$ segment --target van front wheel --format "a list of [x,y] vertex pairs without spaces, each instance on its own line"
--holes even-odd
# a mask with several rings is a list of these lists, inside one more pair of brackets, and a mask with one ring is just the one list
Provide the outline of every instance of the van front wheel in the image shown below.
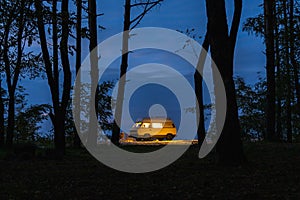
[[173,139],[173,135],[171,134],[167,134],[166,139],[167,140],[172,140]]

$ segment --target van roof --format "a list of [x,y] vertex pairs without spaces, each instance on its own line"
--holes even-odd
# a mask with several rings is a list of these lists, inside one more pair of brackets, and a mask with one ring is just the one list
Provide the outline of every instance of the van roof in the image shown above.
[[172,122],[173,124],[173,121],[169,118],[157,117],[153,117],[155,118],[143,118],[142,122]]

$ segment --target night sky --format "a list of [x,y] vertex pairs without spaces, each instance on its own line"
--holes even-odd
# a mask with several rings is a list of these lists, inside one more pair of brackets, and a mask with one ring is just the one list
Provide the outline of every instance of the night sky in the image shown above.
[[[166,0],[158,7],[153,9],[142,21],[138,27],[160,27],[183,31],[194,28],[194,34],[203,37],[206,31],[206,22],[205,1],[193,0],[186,1],[178,0]],[[263,40],[242,31],[240,25],[236,50],[234,75],[243,77],[247,83],[254,83],[259,80],[257,73],[260,72],[261,76],[265,76],[265,61]],[[130,100],[130,111],[133,119],[142,117],[146,115],[149,108],[154,104],[163,104],[168,113],[168,116],[172,117],[177,126],[181,123],[178,116],[182,110],[176,108],[178,104],[172,93],[165,88],[157,85],[147,85],[137,90]],[[123,6],[124,0],[104,0],[98,2],[98,12],[105,14],[98,18],[98,23],[106,29],[98,31],[98,41],[99,43],[123,30]],[[178,58],[168,59],[167,53],[148,49],[131,53],[129,59],[129,70],[139,65],[147,63],[161,63],[173,67],[182,73],[193,86],[193,68]],[[20,83],[26,88],[26,92],[29,93],[28,99],[31,104],[51,103],[50,94],[46,80],[37,79],[35,80],[22,80]],[[262,2],[257,0],[251,1],[244,1],[242,17],[241,23],[244,23],[247,18],[255,16],[263,11],[259,6]],[[117,59],[107,70],[103,79],[117,81],[119,74],[120,59]],[[227,8],[228,23],[231,23],[233,8],[232,1],[226,0]],[[83,59],[88,55],[88,41],[83,40]],[[70,57],[71,66],[73,71],[75,67],[75,58]],[[132,14],[133,18],[135,13],[141,12],[141,9],[135,9]],[[150,72],[144,72],[145,77],[152,74]],[[45,127],[50,127],[51,123],[47,121]],[[209,103],[207,96],[205,102]],[[199,39],[200,45],[203,39]],[[87,20],[83,24],[87,25]]]

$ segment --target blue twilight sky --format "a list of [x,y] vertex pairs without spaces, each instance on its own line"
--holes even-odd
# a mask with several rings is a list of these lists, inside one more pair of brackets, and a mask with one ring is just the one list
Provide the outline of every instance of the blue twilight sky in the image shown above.
[[[159,27],[168,28],[174,30],[183,30],[194,28],[196,36],[204,36],[206,31],[206,21],[205,0],[165,0],[159,7],[155,8],[148,14],[147,14],[138,27]],[[240,27],[236,49],[234,75],[243,77],[248,83],[253,83],[257,81],[257,72],[260,72],[263,77],[265,74],[265,68],[264,45],[262,39],[241,31],[241,25]],[[183,109],[178,109],[178,103],[173,94],[163,87],[155,85],[146,85],[135,92],[130,101],[130,113],[133,119],[140,118],[148,114],[148,111],[151,105],[158,104],[164,105],[169,117],[173,119],[178,127],[180,124],[179,116]],[[122,31],[123,27],[123,6],[124,0],[103,0],[97,2],[98,6],[97,11],[105,14],[98,18],[98,23],[107,29],[98,31],[98,43],[99,43],[116,34]],[[193,68],[179,58],[173,57],[169,60],[168,53],[146,49],[130,54],[129,62],[129,69],[142,64],[149,63],[162,63],[175,68],[181,72],[193,86]],[[24,80],[19,83],[26,87],[29,101],[33,104],[47,103],[51,103],[49,89],[46,80]],[[244,0],[241,24],[244,23],[247,18],[255,16],[263,11],[259,6],[262,2],[261,0]],[[109,68],[105,74],[104,79],[109,80],[117,80],[119,75],[120,59],[117,59]],[[228,25],[231,21],[233,12],[233,0],[226,0],[227,9]],[[88,55],[88,43],[85,39],[83,42],[83,59]],[[136,8],[132,13],[132,18],[142,10]],[[73,70],[75,59],[70,57]],[[46,122],[46,126],[50,127],[50,122]],[[144,76],[147,77],[149,72],[145,72]],[[200,45],[203,39],[199,39]],[[207,103],[210,101],[205,97]]]

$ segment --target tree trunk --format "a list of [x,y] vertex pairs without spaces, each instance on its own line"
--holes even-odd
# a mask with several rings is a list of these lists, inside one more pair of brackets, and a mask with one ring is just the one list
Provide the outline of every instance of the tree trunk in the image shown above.
[[118,87],[117,99],[116,104],[115,114],[115,118],[113,126],[112,138],[112,142],[117,145],[119,144],[120,127],[121,127],[122,114],[123,102],[125,90],[126,74],[128,66],[128,43],[130,26],[131,6],[131,4],[130,6],[131,0],[126,0],[125,3],[125,8],[123,34],[122,53],[122,57],[120,71],[120,77]]
[[58,119],[57,120],[59,114],[58,113],[60,109],[59,106],[59,74],[58,53],[59,48],[58,43],[58,30],[57,25],[58,27],[57,20],[57,0],[53,0],[52,7],[52,27],[53,55],[53,65],[52,63],[53,69],[53,80],[54,82],[53,87],[57,95],[55,96],[55,100],[53,103],[54,110],[55,116],[53,121],[54,131],[54,142],[56,150],[63,153],[66,151],[63,147],[62,149],[63,141],[60,140],[61,135],[65,134],[61,130],[60,125]]
[[[97,48],[97,25],[96,0],[88,0],[88,11],[89,9],[88,18],[89,21],[90,39],[89,49],[90,53],[91,73],[91,86],[90,88],[93,93],[95,92],[95,98],[91,98],[90,101],[90,106],[95,106],[93,107],[95,108],[90,107],[90,122],[89,126],[88,141],[87,141],[89,146],[95,146],[97,142],[98,130],[97,128],[98,124],[97,120],[98,100],[98,76],[99,78],[98,71],[98,52],[96,46]],[[96,113],[91,112],[94,108],[95,109]]]
[[[66,110],[69,100],[70,96],[71,84],[71,74],[69,60],[68,47],[69,27],[69,23],[68,0],[62,1],[61,7],[62,15],[62,35],[60,43],[61,62],[63,70],[64,77],[63,82],[63,88],[61,102],[59,97],[58,72],[56,68],[57,66],[53,65],[53,73],[52,70],[52,66],[48,49],[46,36],[45,29],[43,21],[43,8],[41,3],[39,0],[35,0],[35,4],[37,20],[38,29],[40,41],[47,77],[49,87],[51,92],[54,114],[50,113],[51,118],[54,128],[54,141],[56,150],[60,153],[65,154],[65,120]],[[54,4],[53,9],[56,12],[56,8]],[[53,13],[53,15],[57,15],[57,13]],[[54,30],[53,34],[55,34],[55,28]]]
[[69,2],[68,0],[64,0],[61,5],[62,15],[62,37],[60,43],[61,60],[64,76],[63,86],[62,97],[60,105],[61,112],[60,110],[58,118],[59,119],[61,120],[60,125],[61,130],[59,132],[59,138],[61,142],[61,144],[59,144],[59,148],[64,154],[65,152],[65,120],[66,112],[69,102],[70,98],[71,86],[71,75],[69,59],[68,47],[69,29]]
[[291,143],[292,141],[292,109],[291,111],[292,96],[291,75],[290,57],[289,38],[289,32],[290,28],[288,23],[287,6],[287,1],[285,0],[283,0],[284,23],[284,30],[285,28],[284,37],[284,50],[285,54],[284,61],[287,71],[287,86],[286,91],[287,89],[286,104],[287,108],[286,109],[286,115],[287,137],[287,141]]
[[55,146],[56,150],[60,153],[65,154],[65,131],[64,129],[65,125],[65,121],[64,114],[60,112],[59,111],[56,115],[55,113],[55,121],[53,125],[54,125],[55,134],[54,143],[55,141]]
[[[276,16],[276,18],[274,20],[276,21],[275,26],[275,36],[276,34],[275,41],[275,58],[277,70],[277,74],[276,75],[277,79],[276,84],[277,82],[277,96],[276,94],[277,100],[277,106],[276,125],[276,136],[278,139],[279,141],[282,137],[282,125],[281,121],[282,115],[282,97],[281,95],[283,94],[282,81],[282,70],[280,64],[281,66],[280,60],[281,62],[280,52],[279,45],[280,47],[279,36],[279,32],[278,27],[279,21]],[[275,3],[274,6],[274,10],[277,10],[277,7]]]
[[12,147],[13,143],[14,132],[15,122],[14,117],[15,119],[15,96],[14,92],[10,92],[9,97],[8,113],[7,126],[6,144],[7,147]]
[[[19,79],[19,75],[21,70],[21,66],[23,53],[23,43],[22,45],[23,38],[24,26],[25,22],[24,17],[24,9],[21,9],[20,13],[20,18],[18,19],[17,50],[17,60],[12,74],[10,68],[11,68],[8,56],[8,52],[4,53],[5,57],[4,62],[5,60],[5,68],[9,96],[8,120],[7,131],[6,144],[8,147],[12,147],[15,128],[15,93],[17,85]],[[25,6],[25,2],[26,1],[22,0],[20,6],[22,8],[26,7]],[[8,51],[8,49],[7,49],[3,51]]]
[[197,69],[194,74],[194,81],[196,98],[198,102],[199,110],[196,111],[197,118],[198,124],[197,130],[198,144],[200,149],[201,147],[201,146],[205,138],[206,133],[205,132],[205,123],[204,112],[203,93],[203,78],[199,72],[202,72],[203,75],[203,70],[205,62],[206,56],[207,58],[207,53],[209,49],[209,36],[207,31],[204,41],[202,45],[202,50],[200,54],[197,66]]
[[290,0],[289,6],[290,10],[290,15],[289,20],[290,30],[289,35],[290,33],[290,41],[289,39],[290,47],[290,52],[291,62],[293,70],[294,77],[294,81],[296,93],[296,102],[297,100],[296,108],[296,112],[299,117],[300,115],[300,87],[298,70],[299,68],[296,60],[295,51],[295,39],[296,34],[294,30],[295,30],[294,15],[294,0]]
[[274,16],[273,5],[274,1],[272,0],[264,0],[264,12],[265,20],[264,18],[265,24],[265,36],[266,52],[266,56],[267,64],[266,62],[267,84],[267,97],[266,118],[267,139],[271,140],[275,140],[276,139],[275,130],[275,80],[274,51]]
[[[57,94],[58,92],[58,97],[59,95],[59,72],[58,55],[58,49],[59,51],[58,42],[58,30],[57,25],[58,27],[57,20],[57,0],[53,0],[52,7],[52,32],[53,50],[53,71],[54,87]],[[58,99],[55,101],[59,101],[59,99]]]
[[[235,0],[235,7],[234,16],[230,32],[230,36],[228,36],[228,28],[226,15],[225,0],[206,0],[208,23],[208,28],[212,58],[217,66],[223,80],[227,97],[227,107],[225,123],[220,137],[216,145],[216,149],[218,156],[218,162],[226,164],[239,164],[245,161],[245,157],[243,151],[240,126],[238,118],[238,113],[233,75],[233,66],[234,52],[237,34],[241,16],[242,2],[241,0]],[[216,89],[220,80],[216,80],[215,73],[213,73],[215,89],[215,94],[216,112],[218,112],[220,106],[222,103]]]
[[[143,2],[132,4],[131,5],[131,0],[125,0],[125,4],[124,9],[125,9],[124,16],[123,32],[122,51],[122,59],[120,69],[120,77],[118,87],[117,99],[116,104],[115,113],[115,117],[113,125],[112,136],[112,141],[115,145],[119,145],[120,131],[121,124],[122,118],[122,113],[124,94],[125,92],[126,74],[128,66],[128,49],[129,31],[139,25],[141,21],[144,17],[150,10],[164,0],[160,0],[154,1],[148,0],[147,2]],[[135,18],[131,20],[131,8],[138,6],[142,6],[140,5],[144,5],[144,10]]]
[[[4,46],[3,55],[3,59],[5,66],[6,79],[6,83],[8,88],[8,91],[11,91],[12,86],[11,81],[11,76],[10,63],[8,53],[8,42],[9,30],[10,30],[9,26],[5,28]],[[14,118],[11,118],[11,114],[14,109],[11,104],[13,103],[14,105],[14,99],[13,99],[9,98],[8,113],[8,123],[6,131],[6,142],[5,140],[6,146],[11,147],[13,142],[13,133],[14,129],[12,127],[13,124],[12,119],[14,120]],[[9,92],[9,97],[11,94],[11,92]],[[14,98],[14,94],[13,97]]]
[[[52,66],[48,49],[47,45],[47,41],[44,24],[43,22],[44,20],[43,8],[41,3],[39,0],[35,0],[35,7],[37,19],[37,23],[39,35],[40,43],[41,48],[46,71],[48,83],[51,93],[53,108],[55,114],[54,115],[51,110],[50,115],[49,113],[54,129],[54,140],[55,148],[57,148],[58,150],[57,143],[57,137],[58,133],[57,129],[56,120],[55,121],[56,116],[55,115],[57,112],[59,108],[59,104],[58,99],[59,101],[59,95],[57,91],[56,81],[54,80],[52,70]],[[54,16],[57,13],[53,13]]]
[[2,87],[1,85],[2,81],[0,78],[0,148],[4,146],[4,135],[5,135],[4,131],[5,133],[4,128],[5,128],[4,123],[4,105],[2,95]]
[[[80,124],[80,92],[81,90],[77,87],[80,87],[81,77],[79,72],[81,65],[81,55],[82,47],[81,43],[82,39],[81,40],[82,34],[81,36],[82,20],[82,0],[76,0],[77,11],[76,26],[76,76],[77,76],[75,85],[76,84],[77,85],[76,88],[77,88],[74,92],[75,98],[75,114],[74,119],[76,123]],[[78,129],[74,135],[74,144],[73,144],[75,148],[80,148],[81,144],[81,142],[78,134],[81,132]]]

